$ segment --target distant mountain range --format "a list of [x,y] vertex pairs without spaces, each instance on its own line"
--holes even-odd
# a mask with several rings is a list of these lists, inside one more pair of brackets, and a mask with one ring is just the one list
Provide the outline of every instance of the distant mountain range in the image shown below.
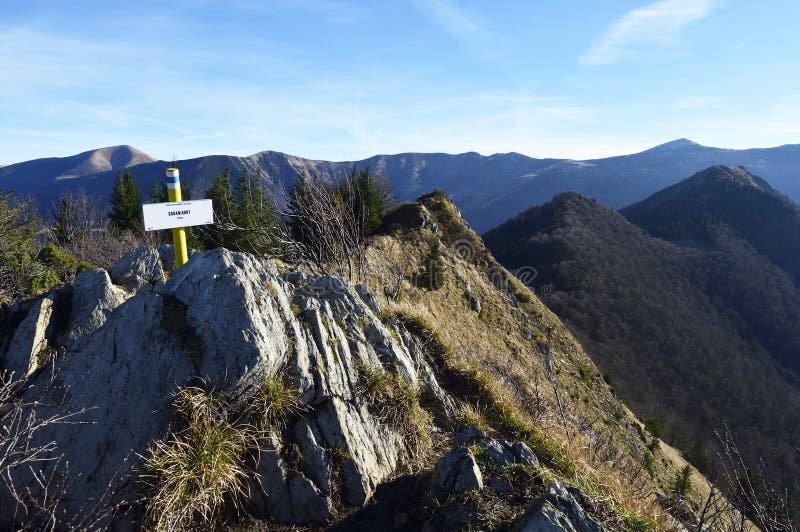
[[714,166],[619,212],[577,193],[563,193],[542,206],[531,208],[484,235],[485,242],[497,259],[510,270],[532,265],[538,272],[535,283],[554,286],[554,293],[543,301],[565,322],[636,412],[660,417],[667,424],[666,439],[693,453],[692,462],[700,464],[712,457],[713,434],[727,422],[753,465],[760,456],[787,489],[800,477],[800,385],[797,377],[800,366],[800,209],[763,180],[737,167]]
[[[679,139],[636,154],[592,160],[537,159],[514,153],[485,156],[477,154],[410,153],[393,155],[378,155],[359,161],[333,162],[306,159],[272,151],[265,151],[246,157],[215,155],[179,161],[183,178],[189,181],[196,197],[201,197],[215,175],[228,166],[236,178],[244,169],[254,174],[261,170],[265,185],[278,194],[288,189],[299,172],[304,171],[327,180],[341,179],[355,166],[368,166],[391,179],[398,200],[410,200],[435,188],[441,188],[451,196],[473,228],[480,232],[488,230],[529,206],[549,201],[556,193],[574,191],[594,197],[614,209],[629,205],[702,169],[715,164],[743,166],[768,180],[780,191],[796,201],[800,201],[800,144],[764,149],[733,150],[705,147],[685,139]],[[117,146],[83,153],[72,157],[42,159],[0,167],[0,189],[11,189],[36,196],[45,211],[55,201],[63,190],[82,187],[89,193],[108,196],[115,173],[127,167],[145,192],[156,178],[161,179],[166,162],[158,161],[129,146]]]

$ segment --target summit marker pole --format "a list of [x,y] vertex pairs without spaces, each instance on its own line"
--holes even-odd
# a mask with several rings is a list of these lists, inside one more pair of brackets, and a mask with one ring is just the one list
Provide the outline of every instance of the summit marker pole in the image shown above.
[[[188,260],[188,256],[185,228],[172,228],[176,266],[177,269],[184,265]],[[171,202],[182,202],[179,172],[178,168],[173,167],[166,169],[168,200]]]

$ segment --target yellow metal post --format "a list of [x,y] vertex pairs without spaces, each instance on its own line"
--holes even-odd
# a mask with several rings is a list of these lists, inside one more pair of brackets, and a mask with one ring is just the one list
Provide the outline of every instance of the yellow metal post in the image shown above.
[[[173,235],[176,269],[184,265],[188,260],[188,254],[185,231],[185,228],[175,228],[171,230]],[[182,201],[179,173],[179,168],[168,168],[166,171],[168,198],[170,202],[178,202]]]

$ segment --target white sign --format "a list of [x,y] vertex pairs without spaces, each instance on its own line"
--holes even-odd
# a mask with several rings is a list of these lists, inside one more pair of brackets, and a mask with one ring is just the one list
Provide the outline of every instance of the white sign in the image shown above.
[[193,226],[209,224],[213,224],[213,214],[212,199],[204,200],[143,204],[143,214],[145,230],[149,231]]

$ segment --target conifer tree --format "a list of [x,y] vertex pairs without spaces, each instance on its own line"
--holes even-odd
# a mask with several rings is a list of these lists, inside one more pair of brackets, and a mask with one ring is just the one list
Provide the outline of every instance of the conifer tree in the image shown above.
[[77,207],[70,194],[62,194],[52,213],[54,221],[53,230],[53,237],[56,243],[60,246],[67,246],[73,243],[77,236],[78,216]]
[[163,184],[159,178],[155,177],[152,187],[151,187],[148,195],[150,203],[159,203],[167,201],[166,188],[165,184]]
[[357,171],[354,166],[349,177],[349,184],[355,195],[353,203],[356,219],[361,220],[364,228],[364,233],[368,235],[372,233],[379,227],[382,222],[385,209],[385,204],[383,195],[378,187],[378,182],[376,176],[370,172],[369,166]]
[[38,249],[37,236],[39,229],[39,219],[35,209],[31,202],[24,199],[16,198],[13,193],[0,191],[0,303],[12,301],[20,296],[38,293],[59,282],[57,275],[37,261],[36,256]]
[[439,240],[435,238],[429,249],[418,284],[418,286],[432,290],[437,290],[443,286],[444,282],[444,269],[441,260],[441,249]]
[[670,486],[670,491],[677,496],[684,498],[688,495],[692,488],[691,472],[692,472],[691,466],[687,464],[681,471],[675,473],[675,476]]
[[288,212],[292,214],[291,226],[292,239],[297,242],[305,244],[310,244],[313,240],[313,229],[309,223],[302,214],[306,209],[309,199],[308,183],[309,177],[305,172],[301,172],[295,180],[289,193],[289,198],[287,208]]
[[204,240],[207,248],[211,248],[221,246],[226,246],[226,232],[224,227],[233,223],[236,210],[235,205],[235,199],[231,180],[230,169],[226,167],[221,174],[217,175],[212,182],[211,187],[206,190],[206,197],[212,200],[214,213],[214,225],[207,228]]
[[275,246],[275,239],[269,235],[274,232],[277,221],[274,205],[261,184],[260,174],[253,180],[245,169],[238,180],[235,195],[236,212],[235,219],[238,229],[232,237],[232,245],[237,249],[256,254],[262,254],[270,252]]
[[118,173],[111,194],[111,208],[110,217],[115,227],[119,230],[140,230],[141,226],[141,193],[131,173],[127,171]]

